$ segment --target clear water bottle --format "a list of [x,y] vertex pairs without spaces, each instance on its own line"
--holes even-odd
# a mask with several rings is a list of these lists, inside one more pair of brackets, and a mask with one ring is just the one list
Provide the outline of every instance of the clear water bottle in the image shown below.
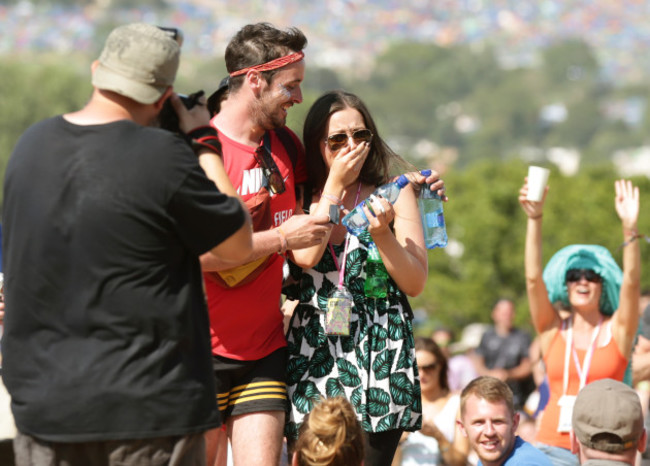
[[364,292],[365,296],[373,298],[384,298],[387,296],[388,280],[388,274],[375,243],[370,243],[368,249],[368,256],[365,264],[366,276],[364,284]]
[[428,249],[433,249],[437,247],[446,247],[448,240],[443,210],[443,202],[439,195],[435,192],[431,191],[430,185],[424,184],[418,197],[418,203],[424,232],[425,244]]
[[[367,203],[369,199],[366,199],[360,203],[349,213],[342,219],[342,223],[352,235],[359,236],[368,226],[369,222],[363,210],[363,205]],[[401,175],[396,181],[380,186],[374,191],[373,195],[378,196],[382,196],[392,204],[394,204],[398,197],[401,189],[409,183],[408,179],[405,175]]]

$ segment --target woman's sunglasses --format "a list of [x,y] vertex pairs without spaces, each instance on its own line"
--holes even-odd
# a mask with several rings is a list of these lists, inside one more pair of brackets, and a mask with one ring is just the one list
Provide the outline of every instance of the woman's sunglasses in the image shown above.
[[586,269],[569,269],[566,274],[566,282],[576,282],[580,281],[583,277],[590,282],[598,283],[602,282],[602,277],[592,270]]
[[420,366],[419,369],[423,371],[427,371],[427,372],[435,370],[438,368],[438,362],[434,362],[425,366]]
[[255,151],[255,159],[262,169],[266,188],[273,194],[282,194],[285,190],[285,184],[281,174],[277,165],[268,151],[265,146],[261,145]]
[[365,142],[370,142],[373,137],[373,133],[367,129],[355,130],[350,136],[348,133],[339,133],[333,134],[327,137],[326,141],[331,152],[335,152],[343,148],[347,143],[350,137],[358,144]]

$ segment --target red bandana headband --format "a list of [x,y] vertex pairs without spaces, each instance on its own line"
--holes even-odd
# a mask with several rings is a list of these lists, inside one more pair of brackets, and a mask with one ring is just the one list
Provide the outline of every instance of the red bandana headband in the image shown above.
[[280,68],[295,62],[302,60],[304,57],[304,52],[299,51],[270,61],[266,63],[261,64],[252,66],[242,69],[230,73],[230,77],[234,77],[245,74],[251,70],[264,71],[268,71]]

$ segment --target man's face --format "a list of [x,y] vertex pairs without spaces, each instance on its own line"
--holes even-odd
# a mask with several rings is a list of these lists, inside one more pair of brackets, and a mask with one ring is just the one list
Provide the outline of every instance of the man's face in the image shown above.
[[513,324],[515,313],[514,305],[509,301],[502,300],[497,303],[493,309],[492,318],[495,324],[496,325],[504,328],[511,329]]
[[262,90],[257,101],[255,111],[255,116],[258,125],[267,130],[280,128],[286,125],[286,121],[289,108],[295,104],[301,103],[303,99],[300,85],[304,78],[305,67],[304,60],[288,65],[277,72],[272,79]]
[[511,413],[504,401],[493,403],[471,394],[466,400],[465,407],[459,426],[463,434],[468,438],[470,443],[485,466],[500,466],[514,448],[515,436],[519,420],[519,415]]

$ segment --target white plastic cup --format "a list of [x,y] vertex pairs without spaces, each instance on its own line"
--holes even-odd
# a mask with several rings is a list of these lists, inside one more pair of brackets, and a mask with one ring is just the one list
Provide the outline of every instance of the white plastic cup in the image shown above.
[[536,166],[529,166],[528,175],[528,187],[527,200],[537,202],[541,201],[546,187],[550,171],[549,169]]

